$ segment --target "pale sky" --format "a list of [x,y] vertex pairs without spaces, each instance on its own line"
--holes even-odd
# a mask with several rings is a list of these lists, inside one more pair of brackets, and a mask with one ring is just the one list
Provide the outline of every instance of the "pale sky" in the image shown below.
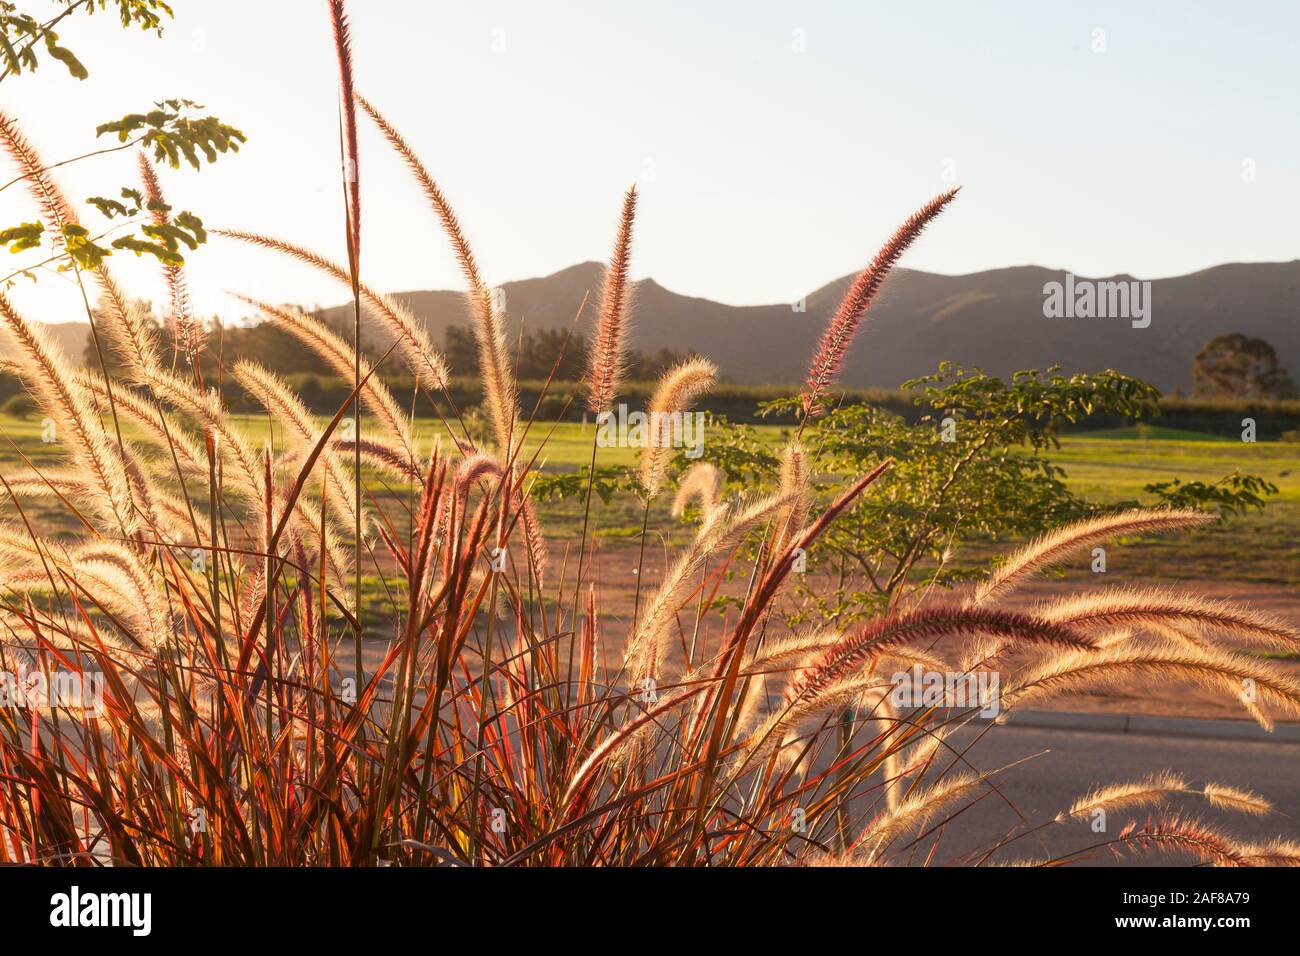
[[[609,253],[622,191],[635,180],[643,192],[632,271],[679,292],[739,304],[788,301],[864,264],[898,221],[953,181],[966,187],[956,203],[908,255],[905,265],[946,274],[1033,263],[1087,275],[1169,276],[1225,262],[1300,258],[1300,131],[1295,114],[1300,3],[1140,3],[592,2],[450,2],[351,0],[358,86],[407,135],[454,203],[491,283],[546,274]],[[207,224],[271,232],[343,259],[335,64],[324,0],[173,0],[177,15],[162,38],[117,29],[110,16],[81,17],[62,32],[92,74],[81,84],[54,65],[0,85],[0,102],[21,121],[48,164],[94,148],[94,126],[168,96],[193,98],[249,135],[245,150],[201,172],[163,170],[164,188],[174,206],[194,210]],[[364,277],[385,290],[459,288],[458,274],[437,224],[410,179],[363,118]],[[197,310],[239,315],[222,290],[311,305],[343,301],[342,287],[271,255],[216,239],[189,258]],[[75,201],[135,184],[134,157],[118,153],[58,171]],[[49,322],[82,319],[66,280],[48,278],[13,295],[32,317]],[[134,296],[161,299],[156,269],[121,252],[112,263]],[[27,195],[14,187],[0,194],[0,226],[34,217]]]

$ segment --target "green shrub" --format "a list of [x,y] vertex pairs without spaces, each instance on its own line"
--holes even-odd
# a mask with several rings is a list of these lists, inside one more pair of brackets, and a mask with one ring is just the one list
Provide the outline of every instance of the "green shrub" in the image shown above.
[[32,397],[25,392],[11,396],[0,405],[0,413],[17,418],[27,418],[38,412],[38,406]]

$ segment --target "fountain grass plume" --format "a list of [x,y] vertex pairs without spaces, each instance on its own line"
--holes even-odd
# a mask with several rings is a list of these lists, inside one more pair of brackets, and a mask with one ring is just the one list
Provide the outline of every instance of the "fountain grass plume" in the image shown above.
[[836,381],[848,351],[868,310],[882,287],[887,276],[906,250],[956,196],[959,187],[938,195],[907,219],[895,232],[867,266],[853,281],[818,342],[807,374],[803,405],[805,418],[819,414],[826,394]]
[[612,406],[626,362],[625,350],[628,331],[631,292],[628,275],[632,235],[638,195],[634,184],[625,194],[619,226],[611,259],[606,269],[600,311],[588,358],[587,381],[587,408],[598,415]]

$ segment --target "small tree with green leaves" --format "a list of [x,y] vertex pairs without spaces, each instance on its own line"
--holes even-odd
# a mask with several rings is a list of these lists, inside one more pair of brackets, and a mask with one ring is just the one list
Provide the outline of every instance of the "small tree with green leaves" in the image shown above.
[[1193,365],[1194,395],[1201,397],[1231,397],[1249,399],[1291,399],[1297,396],[1297,386],[1280,362],[1273,346],[1264,340],[1238,333],[1214,337],[1198,352]]
[[[829,571],[834,587],[803,588],[805,602],[794,618],[825,616],[844,622],[892,607],[909,585],[945,587],[984,575],[985,567],[958,559],[960,545],[971,541],[1030,536],[1102,509],[1069,490],[1064,470],[1048,459],[1064,428],[1097,415],[1137,420],[1157,414],[1159,392],[1147,383],[1114,371],[1064,376],[1055,369],[1020,371],[1009,381],[945,361],[935,374],[906,382],[920,414],[913,422],[869,404],[840,405],[800,430],[823,491],[837,491],[840,476],[864,473],[890,457],[895,464],[875,485],[875,494],[859,499],[821,539],[808,557],[809,567]],[[1215,484],[1166,482],[1146,486],[1158,506],[1217,508],[1222,514],[1259,506],[1276,488],[1256,477],[1235,475]],[[706,446],[705,454],[737,488],[772,485],[779,462],[750,429],[730,427]],[[798,412],[799,399],[784,399],[763,406],[764,415]]]

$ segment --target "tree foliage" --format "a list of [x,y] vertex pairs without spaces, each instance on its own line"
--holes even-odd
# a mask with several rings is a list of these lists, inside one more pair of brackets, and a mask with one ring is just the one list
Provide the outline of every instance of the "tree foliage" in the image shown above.
[[[1023,538],[1103,509],[1072,491],[1065,482],[1066,472],[1048,458],[1063,428],[1099,414],[1139,420],[1158,414],[1159,392],[1149,384],[1114,371],[1066,376],[1054,369],[1016,372],[1011,381],[945,362],[935,374],[905,382],[921,414],[914,422],[869,404],[842,405],[804,428],[801,438],[808,450],[823,498],[839,492],[839,475],[865,473],[888,457],[896,463],[820,540],[808,558],[810,566],[831,570],[835,587],[803,590],[807,601],[795,619],[814,613],[848,621],[889,607],[909,583],[922,587],[947,586],[984,575],[982,564],[961,560],[960,546],[972,541]],[[1214,484],[1166,482],[1146,486],[1155,504],[1212,509],[1224,515],[1259,506],[1277,488],[1253,476],[1234,474]],[[780,461],[750,428],[732,426],[712,434],[704,455],[724,472],[732,489],[772,486]],[[765,405],[768,414],[789,412],[798,399],[785,399]]]
[[1278,493],[1279,487],[1263,478],[1234,471],[1214,483],[1197,481],[1185,482],[1177,478],[1163,482],[1149,483],[1143,487],[1146,492],[1156,496],[1160,503],[1172,508],[1197,508],[1202,510],[1215,509],[1222,515],[1243,514],[1250,510],[1263,511],[1267,497]]
[[74,78],[85,81],[90,73],[72,51],[61,45],[54,27],[66,18],[78,13],[92,15],[99,11],[116,10],[123,27],[135,25],[144,30],[162,33],[164,19],[173,16],[172,8],[162,0],[64,0],[64,9],[48,20],[42,21],[22,9],[15,3],[4,0],[0,5],[0,60],[5,65],[0,80],[12,75],[35,71],[40,63],[39,47],[43,47],[46,55],[63,65]]
[[131,113],[118,120],[100,124],[96,129],[96,136],[115,133],[119,143],[138,145],[153,152],[155,161],[179,168],[182,158],[196,170],[201,168],[200,154],[209,163],[216,163],[219,154],[238,151],[246,137],[241,131],[211,115],[197,116],[194,111],[205,109],[202,105],[186,99],[169,99],[154,103],[152,109],[144,113]]
[[[544,380],[550,377],[554,368],[556,381],[580,381],[583,377],[589,349],[587,337],[578,331],[571,334],[564,328],[525,329],[512,343],[515,347],[517,377],[521,380]],[[633,380],[653,380],[673,365],[688,357],[688,353],[664,348],[649,354],[636,350],[628,350],[626,361],[626,378]],[[478,366],[477,342],[471,329],[465,326],[451,325],[444,330],[444,354],[450,369],[472,369]]]
[[[15,254],[39,248],[48,240],[48,257],[43,261],[17,270],[5,282],[20,276],[34,277],[34,268],[53,265],[60,269],[98,269],[115,250],[153,256],[168,268],[184,265],[184,250],[193,251],[207,239],[201,218],[189,211],[174,212],[160,200],[147,202],[138,190],[124,186],[118,199],[92,195],[85,201],[111,223],[99,229],[80,222],[24,222],[0,229],[0,245]],[[213,164],[221,154],[236,152],[247,137],[238,129],[211,115],[201,115],[202,106],[190,99],[174,98],[154,102],[151,109],[98,125],[95,136],[114,134],[119,144],[35,170],[26,163],[19,176],[0,189],[46,175],[48,170],[99,154],[139,147],[152,153],[155,161],[178,168],[183,161],[199,170],[203,160]],[[5,64],[0,80],[38,68],[37,51],[40,44],[52,58],[64,64],[75,78],[86,79],[89,72],[73,53],[60,45],[54,27],[70,15],[115,9],[123,27],[136,26],[161,33],[163,20],[173,14],[169,5],[159,0],[70,0],[61,12],[43,22],[7,0],[0,0],[0,60]],[[108,238],[128,226],[134,231]]]
[[1194,394],[1199,397],[1230,397],[1250,399],[1289,399],[1297,397],[1297,386],[1280,363],[1274,348],[1266,341],[1239,333],[1233,333],[1212,338],[1196,355],[1193,368]]

